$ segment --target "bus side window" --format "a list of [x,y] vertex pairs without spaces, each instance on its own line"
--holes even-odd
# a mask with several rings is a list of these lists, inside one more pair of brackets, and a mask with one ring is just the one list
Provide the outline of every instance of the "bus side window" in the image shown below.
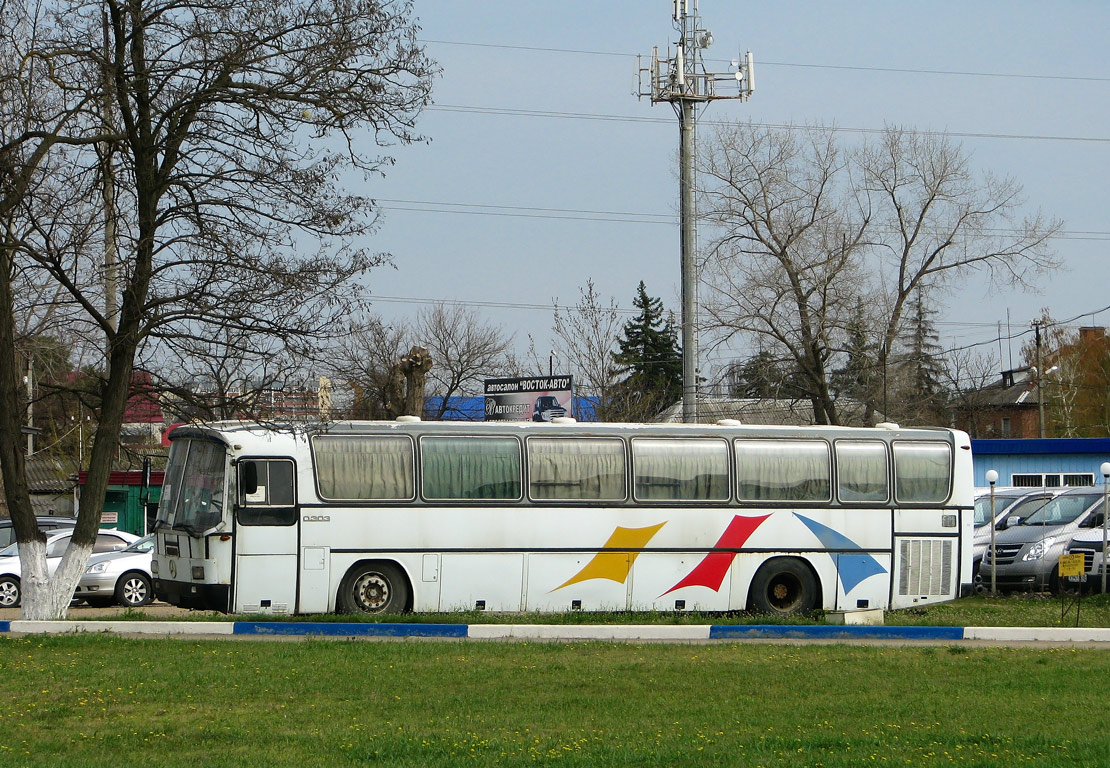
[[239,503],[237,513],[238,522],[244,525],[293,525],[296,521],[294,482],[294,463],[289,460],[251,460],[239,462]]

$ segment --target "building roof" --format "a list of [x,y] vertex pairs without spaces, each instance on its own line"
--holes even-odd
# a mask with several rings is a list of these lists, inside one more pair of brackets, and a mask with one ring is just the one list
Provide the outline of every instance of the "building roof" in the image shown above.
[[[815,424],[812,405],[809,400],[795,399],[771,399],[698,396],[697,401],[697,423],[714,423],[722,419],[732,419],[749,425],[776,425],[807,426]],[[855,401],[838,400],[837,405],[843,417],[842,422],[849,424],[863,423],[864,405]],[[660,422],[675,423],[683,421],[683,403],[679,402],[664,410],[654,421]],[[875,412],[874,417],[878,422],[883,420],[882,414]]]
[[77,471],[76,461],[46,457],[29,457],[26,462],[26,474],[31,494],[47,494],[68,493],[75,487],[74,476]]
[[978,456],[995,455],[1089,454],[1110,455],[1110,438],[1028,438],[1026,439],[975,439],[971,441],[973,454]]
[[1005,372],[999,380],[980,389],[965,393],[965,399],[968,404],[978,408],[989,407],[994,408],[1037,407],[1039,395],[1038,383],[1032,369],[1024,368]]

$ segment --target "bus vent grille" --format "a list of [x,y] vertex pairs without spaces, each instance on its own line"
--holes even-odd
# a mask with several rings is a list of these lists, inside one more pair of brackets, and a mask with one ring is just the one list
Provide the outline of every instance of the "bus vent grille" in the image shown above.
[[898,581],[899,595],[936,596],[945,596],[951,594],[953,569],[953,542],[949,540],[925,539],[907,539],[900,542],[900,569]]

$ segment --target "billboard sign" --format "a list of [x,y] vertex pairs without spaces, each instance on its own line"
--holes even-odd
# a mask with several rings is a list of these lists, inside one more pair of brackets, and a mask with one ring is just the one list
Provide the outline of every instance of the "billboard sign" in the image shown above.
[[485,379],[485,421],[505,420],[538,421],[549,421],[557,417],[573,417],[573,376],[556,376]]

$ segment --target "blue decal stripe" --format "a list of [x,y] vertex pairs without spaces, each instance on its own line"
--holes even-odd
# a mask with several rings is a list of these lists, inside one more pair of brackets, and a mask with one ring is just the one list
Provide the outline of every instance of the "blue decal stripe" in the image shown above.
[[[888,572],[871,554],[862,552],[858,554],[843,553],[831,555],[837,564],[838,575],[846,595],[867,577]],[[801,515],[796,515],[818,538],[825,547],[832,550],[845,549],[862,549],[859,545],[840,533],[820,523]]]
[[715,625],[710,627],[710,639],[870,639],[893,640],[962,640],[964,636],[964,627],[888,626],[799,625]]
[[238,635],[317,635],[334,636],[464,638],[467,636],[467,625],[443,624],[390,624],[315,622],[235,622],[233,634]]

